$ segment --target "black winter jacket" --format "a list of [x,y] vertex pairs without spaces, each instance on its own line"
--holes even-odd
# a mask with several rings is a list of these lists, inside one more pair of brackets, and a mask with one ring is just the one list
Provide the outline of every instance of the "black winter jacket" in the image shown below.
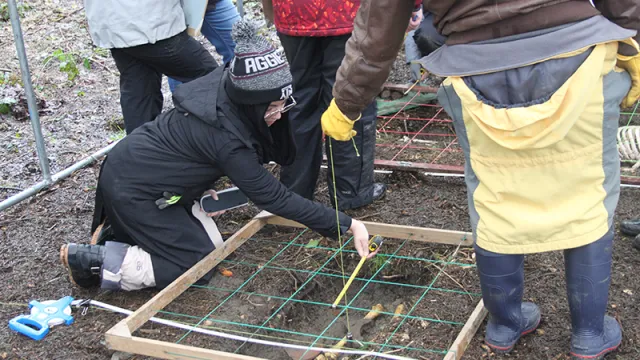
[[[162,197],[163,192],[167,191],[183,195],[182,203],[189,204],[223,176],[227,176],[258,207],[272,213],[301,223],[324,236],[337,238],[337,224],[335,210],[318,203],[310,201],[290,191],[262,166],[270,160],[285,165],[295,158],[295,149],[288,120],[285,116],[270,127],[265,126],[264,115],[267,106],[237,106],[229,99],[224,87],[226,68],[220,67],[210,74],[179,86],[174,93],[175,108],[158,116],[156,120],[139,127],[113,148],[104,166],[113,174],[110,195],[113,201],[153,202]],[[339,212],[341,234],[345,233],[351,225],[351,218]]]

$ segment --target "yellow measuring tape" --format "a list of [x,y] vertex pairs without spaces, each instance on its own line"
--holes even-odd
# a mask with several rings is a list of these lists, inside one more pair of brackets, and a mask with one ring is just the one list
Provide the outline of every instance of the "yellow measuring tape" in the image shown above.
[[[360,270],[367,258],[366,257],[362,257],[349,279],[336,299],[332,305],[332,308],[335,309],[342,298],[343,298],[351,284]],[[383,239],[381,236],[377,235],[370,240],[369,244],[369,248],[370,252],[374,252],[382,245]]]

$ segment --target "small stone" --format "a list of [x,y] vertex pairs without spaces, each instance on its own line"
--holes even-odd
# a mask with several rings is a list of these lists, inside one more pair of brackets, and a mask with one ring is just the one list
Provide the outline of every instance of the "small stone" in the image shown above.
[[615,304],[611,304],[611,306],[613,309],[617,308],[617,305]]
[[1,357],[3,358],[1,359],[6,359],[8,355],[6,352],[3,352],[0,356]]
[[405,342],[410,340],[410,337],[408,333],[404,333],[401,338],[401,340]]
[[244,320],[246,317],[243,313],[240,317],[240,318]]
[[544,335],[545,333],[546,332],[542,329],[537,329],[536,332],[538,335]]
[[210,320],[205,320],[203,324],[206,326],[212,326],[213,324],[214,323]]
[[623,292],[624,293],[628,295],[633,295],[633,292],[629,289],[624,289]]

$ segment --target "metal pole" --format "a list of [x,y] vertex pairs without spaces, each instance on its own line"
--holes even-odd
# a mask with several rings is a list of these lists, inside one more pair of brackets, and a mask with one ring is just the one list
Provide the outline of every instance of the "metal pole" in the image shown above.
[[65,169],[53,175],[51,179],[51,183],[48,183],[44,180],[37,183],[31,187],[22,191],[19,193],[5,200],[0,203],[0,212],[36,194],[41,190],[54,183],[62,179],[67,177],[76,171],[96,161],[101,157],[108,153],[118,142],[115,142],[99,150],[80,161]]
[[244,0],[236,0],[236,2],[237,10],[241,18],[245,17],[244,16],[243,1]]
[[42,134],[37,105],[35,95],[33,90],[21,28],[19,16],[15,0],[8,0],[9,13],[18,57],[22,75],[23,84],[26,96],[32,126],[36,143],[36,148],[45,185],[50,185],[52,181],[47,154]]

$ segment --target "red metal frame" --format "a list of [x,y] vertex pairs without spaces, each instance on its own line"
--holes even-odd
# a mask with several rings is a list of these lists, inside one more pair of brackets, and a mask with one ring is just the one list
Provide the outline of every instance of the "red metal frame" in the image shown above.
[[[399,111],[390,116],[378,116],[378,123],[383,125],[378,127],[378,134],[385,134],[390,135],[398,140],[404,140],[404,144],[396,144],[385,141],[376,143],[377,148],[399,148],[390,158],[376,158],[374,164],[379,167],[401,170],[460,174],[464,174],[464,160],[460,159],[459,163],[447,164],[441,164],[437,163],[446,152],[462,152],[457,143],[457,138],[452,128],[450,133],[433,132],[431,128],[436,125],[451,124],[451,119],[446,118],[446,113],[440,105],[414,103],[415,99],[422,93],[437,93],[437,88],[394,84],[385,84],[384,89],[404,93],[410,89],[415,92]],[[409,149],[422,151],[426,153],[435,152],[434,156],[427,162],[405,161],[398,158]],[[401,131],[389,129],[392,124],[399,121],[412,123],[419,122],[425,123],[418,131]],[[431,147],[414,145],[415,140],[421,140],[422,138],[439,139],[451,138],[451,141],[445,140],[446,145],[442,147]],[[626,176],[621,176],[621,183],[632,185],[640,185],[640,177]],[[422,116],[414,114],[425,108],[432,108],[433,116]],[[414,106],[413,110],[406,108],[410,105]],[[378,156],[383,152],[377,151]]]

